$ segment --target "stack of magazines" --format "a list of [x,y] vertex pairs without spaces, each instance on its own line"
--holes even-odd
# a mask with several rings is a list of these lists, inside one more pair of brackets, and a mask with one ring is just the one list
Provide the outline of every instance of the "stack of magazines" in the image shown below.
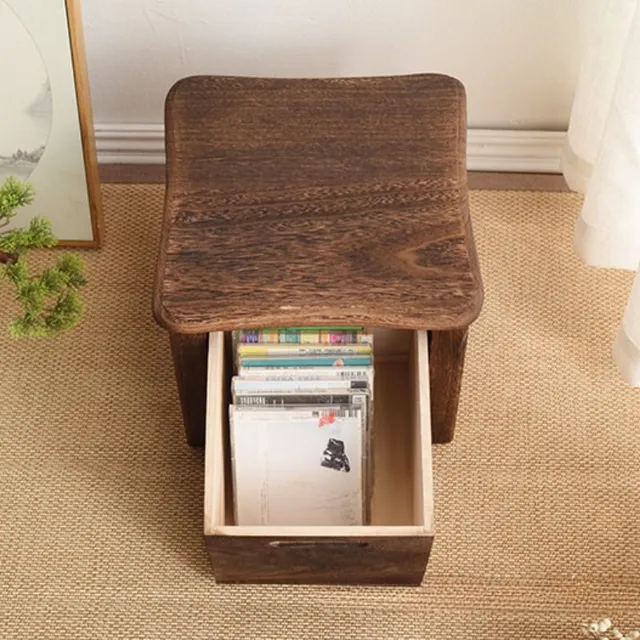
[[301,327],[234,332],[235,373],[231,385],[232,404],[229,408],[235,515],[237,525],[362,525],[369,521],[370,456],[374,368],[373,363],[373,336],[359,327]]

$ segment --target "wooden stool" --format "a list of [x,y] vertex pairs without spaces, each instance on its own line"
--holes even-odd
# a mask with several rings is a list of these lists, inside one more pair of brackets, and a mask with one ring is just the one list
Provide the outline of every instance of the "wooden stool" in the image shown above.
[[176,83],[166,101],[167,190],[165,214],[155,287],[154,312],[157,322],[169,331],[187,437],[192,446],[204,445],[208,332],[262,327],[340,324],[396,329],[429,330],[432,441],[449,442],[454,433],[468,328],[482,309],[483,289],[469,216],[466,165],[466,113],[464,88],[458,81],[440,74],[393,77],[322,79],[269,79],[226,77],[191,77]]

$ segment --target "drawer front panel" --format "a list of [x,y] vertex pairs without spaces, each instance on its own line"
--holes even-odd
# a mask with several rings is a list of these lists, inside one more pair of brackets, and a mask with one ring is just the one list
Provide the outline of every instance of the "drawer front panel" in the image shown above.
[[432,542],[432,535],[415,536],[383,537],[379,536],[328,538],[313,536],[308,537],[284,538],[253,536],[208,536],[207,541],[216,580],[220,582],[342,584],[373,584],[420,585],[427,565]]

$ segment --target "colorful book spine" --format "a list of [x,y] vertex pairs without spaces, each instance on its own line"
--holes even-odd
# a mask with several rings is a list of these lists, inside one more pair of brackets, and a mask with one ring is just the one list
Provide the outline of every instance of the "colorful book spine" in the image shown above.
[[358,355],[370,355],[373,348],[369,345],[288,345],[284,344],[270,345],[256,345],[242,344],[238,346],[238,353],[239,357],[260,357],[272,356],[276,357],[293,356],[329,356]]
[[260,368],[256,367],[250,369],[240,368],[238,372],[238,376],[243,379],[259,381],[259,380],[294,381],[300,380],[304,381],[341,380],[368,380],[370,385],[373,378],[373,370],[369,368],[347,367],[304,368],[284,369]]
[[240,331],[237,340],[239,344],[313,344],[346,345],[354,344],[361,345],[372,345],[372,336],[359,330],[346,330],[341,328],[319,329],[315,328],[308,330],[299,328],[297,329],[272,329]]
[[370,366],[373,358],[369,355],[348,355],[336,358],[335,356],[283,357],[240,357],[238,363],[241,367],[321,367],[356,366]]
[[364,405],[367,400],[367,396],[362,394],[338,394],[327,393],[323,394],[297,394],[291,395],[287,394],[259,395],[238,395],[235,400],[235,403],[240,406],[254,406],[307,405]]
[[234,377],[232,381],[232,394],[264,394],[300,392],[305,391],[309,393],[319,393],[327,391],[336,392],[345,392],[353,390],[368,391],[369,383],[367,379],[355,380],[346,379],[318,380],[250,380]]
[[336,332],[343,331],[362,331],[364,327],[358,326],[334,326],[330,325],[328,326],[314,326],[296,327],[274,328],[268,328],[262,329],[268,331],[293,332],[305,332],[328,331],[332,331]]

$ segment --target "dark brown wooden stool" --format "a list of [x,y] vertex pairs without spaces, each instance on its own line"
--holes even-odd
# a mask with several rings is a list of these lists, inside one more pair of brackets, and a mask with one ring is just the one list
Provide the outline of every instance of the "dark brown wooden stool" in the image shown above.
[[466,112],[464,87],[456,80],[442,75],[325,79],[267,79],[228,77],[190,77],[175,84],[166,101],[167,186],[165,215],[154,295],[154,313],[158,323],[169,330],[187,438],[193,446],[204,445],[208,332],[278,326],[343,324],[395,329],[427,329],[430,337],[431,418],[433,442],[450,442],[454,433],[468,328],[480,311],[484,292],[469,218],[466,164]]

